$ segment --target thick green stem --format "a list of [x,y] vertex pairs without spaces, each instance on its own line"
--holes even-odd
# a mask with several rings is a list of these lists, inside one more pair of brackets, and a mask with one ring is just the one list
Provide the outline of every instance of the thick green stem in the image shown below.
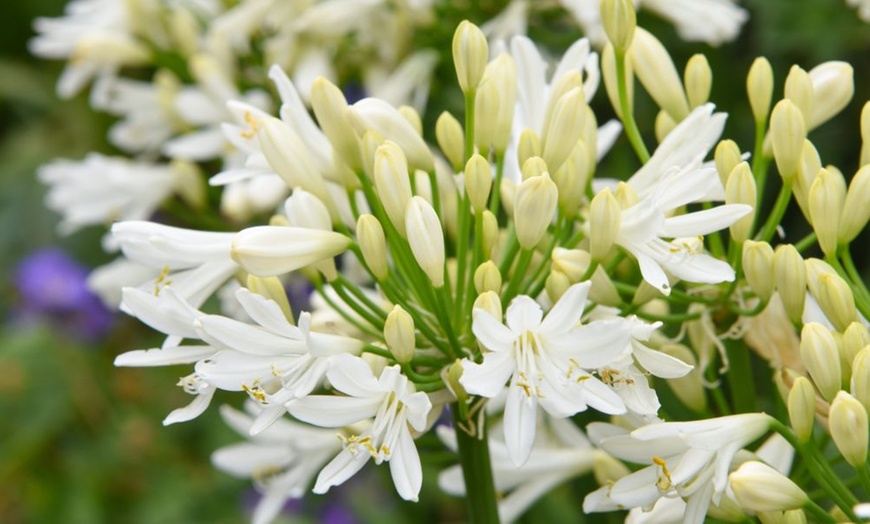
[[756,239],[762,241],[769,242],[772,238],[784,215],[792,196],[792,186],[790,182],[784,182],[773,208],[768,218]]
[[627,137],[641,162],[645,163],[650,159],[650,155],[643,141],[636,123],[628,96],[625,55],[625,51],[615,51],[615,60],[619,101],[619,111]]
[[724,340],[730,365],[730,372],[726,375],[730,389],[731,397],[733,399],[734,413],[748,413],[757,411],[755,385],[753,376],[749,349],[746,345],[734,340]]
[[807,500],[803,507],[804,511],[805,510],[814,516],[816,521],[826,523],[837,523],[836,519],[830,514],[817,504],[811,500]]
[[[461,416],[459,406],[454,406],[453,415],[457,439],[459,456],[466,490],[466,502],[468,510],[468,522],[475,524],[499,524],[499,519],[495,488],[491,466],[485,420],[482,414],[482,405],[468,411],[469,415],[466,419]],[[479,422],[475,420],[480,412],[481,417]]]

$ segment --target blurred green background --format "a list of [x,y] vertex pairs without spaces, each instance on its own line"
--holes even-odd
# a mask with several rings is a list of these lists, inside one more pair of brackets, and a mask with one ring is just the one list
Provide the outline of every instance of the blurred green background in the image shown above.
[[[212,450],[240,439],[222,424],[215,408],[190,423],[163,428],[159,423],[170,410],[188,403],[189,397],[173,385],[188,369],[116,369],[111,362],[120,351],[157,345],[161,339],[130,319],[119,317],[109,336],[97,343],[84,343],[50,323],[20,322],[21,297],[11,278],[23,257],[47,246],[58,246],[89,268],[109,260],[98,246],[103,231],[95,227],[62,239],[53,231],[58,218],[42,208],[44,190],[33,177],[36,167],[56,157],[80,158],[92,149],[112,153],[104,138],[109,118],[90,112],[85,95],[70,101],[58,101],[53,90],[62,64],[36,60],[27,54],[26,41],[32,36],[31,21],[36,16],[57,16],[63,10],[64,0],[30,0],[5,2],[0,35],[0,266],[4,277],[0,284],[0,513],[1,523],[242,523],[256,499],[248,481],[235,479],[213,469],[208,459]],[[744,2],[753,15],[737,42],[717,48],[680,42],[670,25],[643,13],[639,22],[661,37],[680,68],[695,51],[707,54],[714,71],[713,101],[724,111],[740,108],[729,120],[726,132],[747,150],[752,142],[751,125],[744,94],[744,77],[753,58],[762,54],[770,58],[777,76],[777,96],[789,66],[795,62],[807,69],[825,60],[844,59],[855,67],[856,96],[849,108],[812,135],[826,163],[838,165],[849,178],[855,172],[860,144],[857,119],[870,91],[870,25],[864,24],[839,0],[757,0]],[[313,497],[298,515],[288,511],[282,520],[352,522],[351,513],[361,520],[394,521],[432,520],[459,521],[462,515],[436,493],[433,470],[420,498],[430,505],[386,504],[394,498],[390,492],[377,494],[377,483],[359,481],[329,497]],[[564,488],[548,496],[532,510],[526,521],[579,522],[580,500]],[[531,33],[554,46],[566,46],[577,36],[569,26],[544,16],[536,21],[550,24]],[[632,158],[609,158],[601,169],[630,173]],[[455,102],[444,98],[430,104],[429,120]],[[456,13],[438,25],[448,36],[461,16]],[[452,78],[452,64],[443,59],[436,78]],[[640,121],[649,127],[654,113],[640,102]],[[496,2],[473,2],[478,13],[486,13]],[[435,442],[423,442],[423,448],[437,454]],[[239,400],[218,396],[213,404]],[[856,241],[865,245],[870,241],[866,232]],[[866,264],[866,248],[858,257]],[[346,511],[333,511],[337,504]]]

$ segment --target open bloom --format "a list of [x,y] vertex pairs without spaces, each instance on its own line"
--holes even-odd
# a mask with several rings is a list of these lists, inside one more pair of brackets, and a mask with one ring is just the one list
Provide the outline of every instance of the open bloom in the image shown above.
[[425,393],[416,391],[414,385],[402,374],[398,366],[386,367],[377,379],[368,364],[362,359],[348,355],[341,355],[334,358],[327,375],[330,384],[348,397],[314,395],[288,403],[287,408],[291,415],[306,422],[323,427],[342,427],[371,419],[371,425],[358,434],[342,437],[343,449],[319,474],[313,492],[325,493],[330,487],[341,484],[356,473],[372,458],[378,464],[388,460],[394,484],[399,494],[405,500],[416,501],[422,484],[422,470],[419,456],[410,430],[424,431],[432,404]]
[[470,393],[492,398],[501,393],[506,382],[510,381],[505,410],[505,442],[516,465],[522,465],[528,457],[534,441],[537,423],[536,412],[538,404],[554,417],[563,418],[576,414],[590,406],[602,412],[612,414],[624,413],[626,408],[619,396],[590,372],[606,366],[620,356],[629,344],[632,329],[624,319],[601,320],[578,326],[590,285],[586,282],[571,286],[544,318],[540,305],[528,296],[516,297],[506,311],[506,326],[483,309],[474,309],[472,329],[477,338],[488,350],[480,364],[465,359],[460,383]]

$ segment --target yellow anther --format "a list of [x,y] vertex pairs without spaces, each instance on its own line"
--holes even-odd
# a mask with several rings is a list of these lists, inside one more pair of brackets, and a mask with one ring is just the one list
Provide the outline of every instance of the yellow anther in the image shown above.
[[265,394],[261,388],[255,384],[253,387],[247,386],[246,384],[242,384],[241,388],[253,398],[261,403],[266,404],[266,398]]
[[244,115],[244,121],[248,124],[249,128],[244,130],[239,133],[243,138],[250,139],[255,137],[258,129],[258,122],[250,111],[246,111]]
[[171,285],[172,281],[168,277],[170,271],[170,267],[166,264],[158,276],[155,281],[154,288],[154,296],[158,296],[161,289],[166,286]]

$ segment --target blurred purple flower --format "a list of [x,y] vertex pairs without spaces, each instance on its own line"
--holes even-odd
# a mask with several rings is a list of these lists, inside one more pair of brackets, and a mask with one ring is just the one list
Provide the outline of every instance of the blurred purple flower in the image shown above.
[[322,511],[320,522],[323,524],[357,524],[357,520],[351,511],[341,505],[335,504],[330,504]]
[[114,316],[87,287],[86,282],[89,270],[78,263],[58,248],[47,248],[35,252],[20,262],[14,273],[14,283],[20,298],[20,305],[14,313],[20,321],[25,323],[46,320],[80,340],[93,342],[105,335],[111,327]]

